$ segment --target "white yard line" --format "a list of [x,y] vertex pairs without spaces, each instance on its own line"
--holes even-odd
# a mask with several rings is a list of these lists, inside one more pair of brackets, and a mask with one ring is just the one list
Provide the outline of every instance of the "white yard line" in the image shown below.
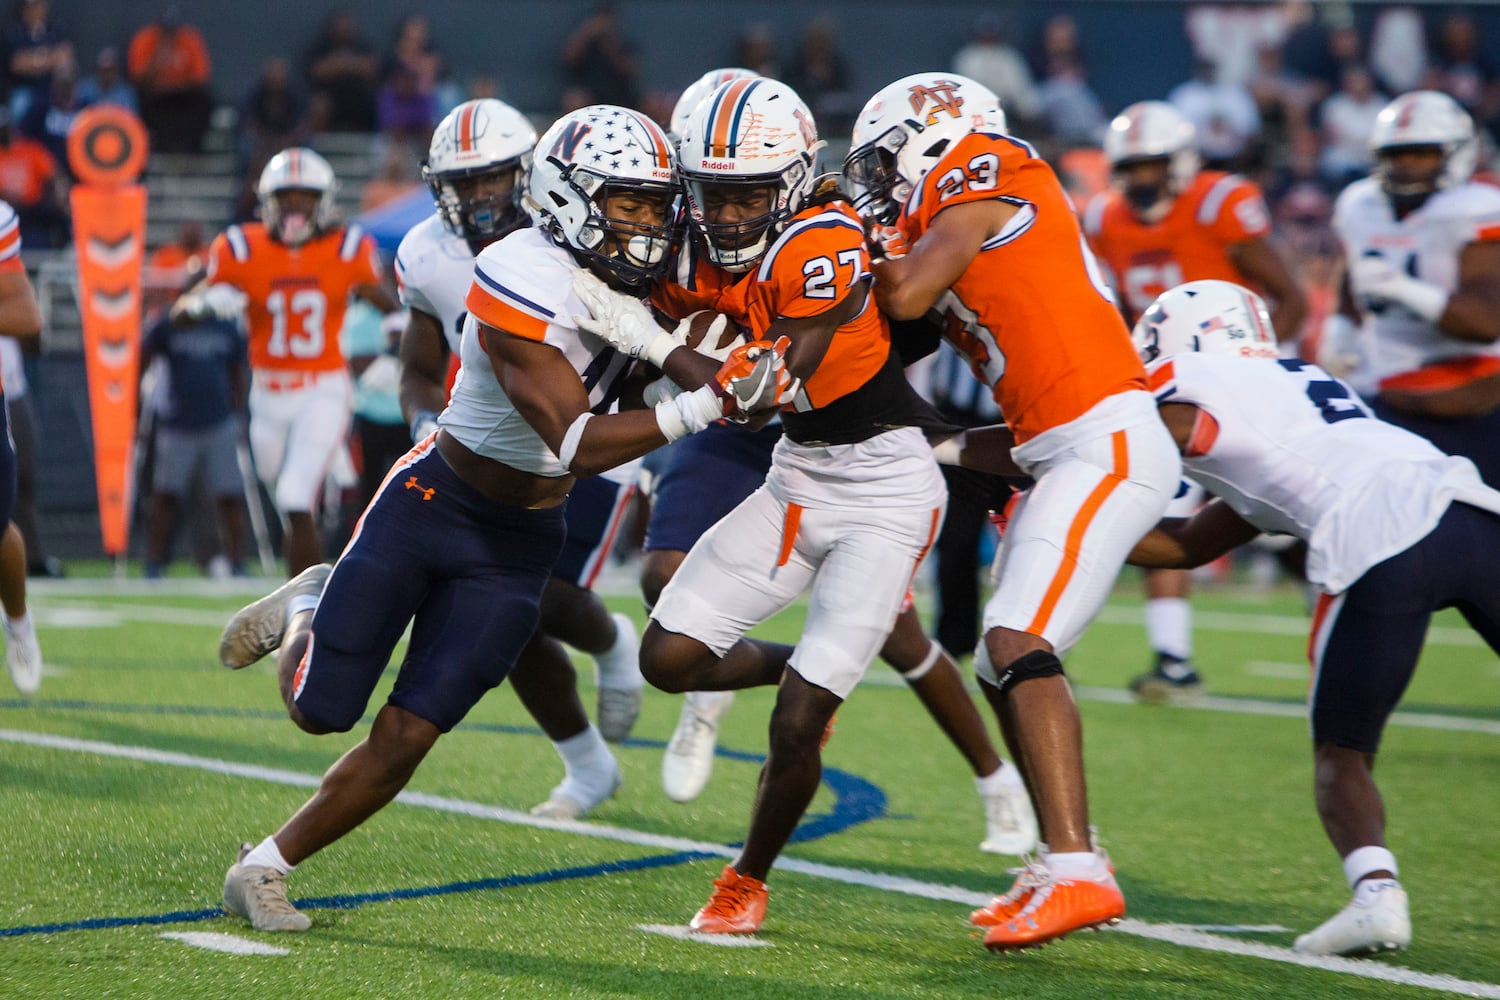
[[[1490,1000],[1500,1000],[1500,985],[1419,972],[1375,961],[1302,955],[1285,948],[1219,936],[1189,925],[1157,924],[1127,918],[1113,930],[1193,949],[1249,957]],[[194,769],[302,787],[317,786],[320,776],[135,746],[84,740],[43,733],[0,729],[0,741]],[[397,800],[409,805],[658,849],[700,852],[734,858],[738,850],[729,846],[658,835],[595,823],[543,819],[481,803],[404,791]],[[923,898],[972,906],[984,905],[991,896],[958,887],[924,882],[907,878],[783,857],[777,861],[777,869]]]
[[290,950],[227,934],[207,932],[163,932],[160,937],[181,942],[189,946],[236,955],[253,956],[282,956],[290,954]]

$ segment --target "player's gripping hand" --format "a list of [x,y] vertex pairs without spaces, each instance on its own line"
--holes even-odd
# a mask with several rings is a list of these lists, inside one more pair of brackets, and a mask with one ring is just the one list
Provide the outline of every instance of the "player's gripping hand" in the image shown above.
[[631,296],[612,290],[601,280],[586,269],[579,269],[573,278],[573,290],[592,315],[572,317],[576,327],[597,337],[628,356],[644,360],[658,368],[663,368],[666,357],[679,347],[686,346],[686,329],[690,321],[684,321],[677,330],[667,330],[660,326],[644,302]]
[[792,400],[801,384],[786,369],[785,356],[791,341],[783,336],[774,343],[762,340],[743,345],[732,351],[718,372],[716,380],[732,399],[735,412],[725,413],[732,419],[742,421],[759,412],[786,404]]
[[904,235],[895,226],[872,225],[867,235],[867,239],[872,257],[879,259],[898,259],[906,256],[910,249],[909,243]]
[[1377,306],[1388,303],[1400,305],[1427,322],[1435,323],[1446,309],[1449,293],[1437,285],[1414,278],[1377,253],[1356,258],[1350,265],[1349,276],[1351,289],[1358,298]]

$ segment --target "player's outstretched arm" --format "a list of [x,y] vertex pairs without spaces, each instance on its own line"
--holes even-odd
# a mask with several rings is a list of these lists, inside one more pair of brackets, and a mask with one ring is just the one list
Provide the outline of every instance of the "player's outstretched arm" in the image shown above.
[[1260,237],[1232,245],[1229,250],[1230,257],[1239,273],[1253,286],[1259,286],[1275,305],[1271,316],[1272,326],[1279,342],[1295,341],[1308,312],[1307,297],[1301,285],[1278,250],[1267,239]]
[[26,340],[35,339],[40,335],[41,317],[32,286],[25,270],[0,271],[0,335]]
[[993,200],[961,203],[942,210],[905,256],[873,260],[872,269],[876,279],[874,290],[877,306],[889,319],[910,320],[919,318],[935,305],[942,294],[960,278],[975,258],[986,240],[999,231],[1020,208],[1005,202]]
[[403,416],[411,429],[413,440],[419,440],[434,428],[437,414],[446,406],[447,349],[440,321],[437,317],[418,309],[411,309],[399,342],[399,358],[402,370],[398,393]]
[[1000,424],[971,428],[943,441],[934,447],[934,456],[940,464],[959,466],[977,471],[1005,477],[1018,477],[1026,475],[1015,462],[1011,454],[1016,443],[1014,434],[1008,426]]
[[1220,499],[1215,499],[1189,519],[1164,519],[1138,542],[1126,561],[1133,565],[1150,569],[1192,569],[1210,562],[1258,536],[1261,531],[1247,522]]

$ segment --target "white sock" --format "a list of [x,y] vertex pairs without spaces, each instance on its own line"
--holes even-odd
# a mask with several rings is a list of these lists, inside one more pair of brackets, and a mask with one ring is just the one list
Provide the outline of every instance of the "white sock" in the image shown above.
[[701,691],[685,693],[685,700],[701,715],[712,716],[721,704],[733,697],[733,692],[727,691]]
[[1107,866],[1097,853],[1090,851],[1082,852],[1052,853],[1048,855],[1046,861],[1049,870],[1056,878],[1074,878],[1092,881],[1102,881],[1110,875]]
[[572,779],[580,775],[597,774],[604,770],[609,770],[614,758],[596,727],[591,722],[585,730],[574,736],[553,744],[563,762],[568,778]]
[[285,615],[285,628],[289,629],[292,621],[297,614],[306,611],[315,611],[321,599],[321,593],[316,595],[308,594],[297,595],[291,598],[288,603]]
[[294,871],[295,866],[286,862],[279,849],[273,837],[267,837],[249,853],[241,864],[247,866],[267,867],[284,874]]
[[991,774],[981,777],[976,776],[975,781],[980,796],[988,796],[1011,790],[1024,790],[1024,781],[1018,769],[1010,761],[1002,760],[999,767]]
[[1377,846],[1363,846],[1349,853],[1343,860],[1343,866],[1346,879],[1351,888],[1355,888],[1372,872],[1384,870],[1389,871],[1394,875],[1399,874],[1394,854],[1386,848]]
[[599,686],[619,690],[635,690],[644,686],[644,680],[639,667],[639,651],[634,625],[629,617],[619,613],[610,615],[617,628],[616,640],[611,647],[594,656],[597,669],[597,682]]
[[1185,598],[1151,598],[1146,601],[1144,608],[1145,625],[1149,644],[1154,651],[1167,654],[1183,661],[1190,660],[1192,652],[1192,620],[1190,603]]
[[13,631],[22,631],[32,627],[32,617],[29,610],[19,617],[6,616],[7,623]]

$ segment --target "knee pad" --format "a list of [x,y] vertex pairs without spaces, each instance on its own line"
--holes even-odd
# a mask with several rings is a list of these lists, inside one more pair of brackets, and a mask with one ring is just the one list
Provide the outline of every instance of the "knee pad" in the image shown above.
[[1031,679],[1062,675],[1063,669],[1061,662],[1054,653],[1043,650],[1033,650],[1012,662],[993,683],[1003,695],[1017,684]]

